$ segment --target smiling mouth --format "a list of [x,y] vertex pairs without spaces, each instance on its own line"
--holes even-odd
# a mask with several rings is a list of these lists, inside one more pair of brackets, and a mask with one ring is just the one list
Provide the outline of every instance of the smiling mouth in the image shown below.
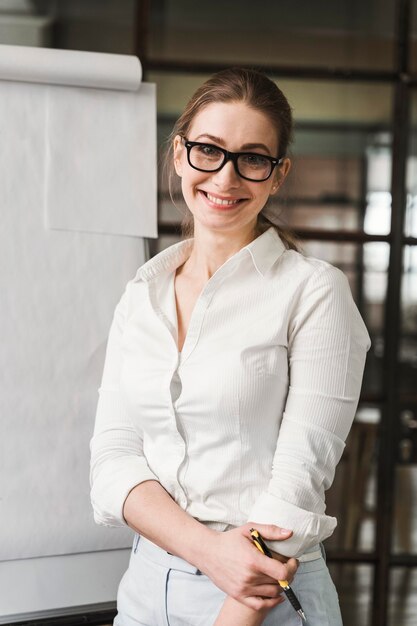
[[217,205],[222,206],[233,206],[243,201],[243,197],[242,199],[232,199],[234,200],[223,199],[216,197],[207,192],[203,191],[201,192],[206,196],[209,201]]

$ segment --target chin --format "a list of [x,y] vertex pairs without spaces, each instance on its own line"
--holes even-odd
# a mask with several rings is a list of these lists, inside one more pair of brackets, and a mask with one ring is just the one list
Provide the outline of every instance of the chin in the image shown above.
[[254,224],[250,223],[237,223],[225,220],[211,220],[210,222],[200,223],[198,227],[202,230],[220,233],[227,233],[231,235],[241,233],[242,231],[246,232],[250,230],[256,230],[256,221]]

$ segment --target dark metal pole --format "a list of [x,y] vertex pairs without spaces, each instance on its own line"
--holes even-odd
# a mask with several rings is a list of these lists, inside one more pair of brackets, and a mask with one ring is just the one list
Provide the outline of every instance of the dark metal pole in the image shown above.
[[397,57],[396,62],[400,80],[395,84],[393,119],[392,180],[392,198],[391,241],[385,314],[383,388],[386,393],[386,402],[382,412],[380,435],[378,464],[376,546],[377,560],[375,568],[372,626],[386,626],[387,621],[390,586],[390,560],[392,543],[393,514],[398,422],[400,404],[398,369],[398,361],[401,324],[401,286],[404,228],[404,217],[406,202],[406,167],[408,146],[409,102],[410,93],[407,83],[410,6],[409,0],[399,0],[397,7]]
[[[140,60],[142,67],[142,80],[146,80],[148,68],[148,57],[149,35],[151,24],[151,5],[150,0],[136,0],[135,25],[135,36],[134,53]],[[147,259],[153,257],[157,251],[157,240],[155,239],[147,238],[145,245],[145,258]]]
[[148,31],[149,33],[150,11],[150,5],[149,0],[136,0],[135,19],[135,29],[134,54],[139,57],[142,65],[143,74],[144,76],[147,68]]
[[[361,164],[360,196],[360,204],[358,212],[358,225],[361,232],[363,232],[367,205],[367,175],[368,171],[366,155],[362,155]],[[357,259],[357,274],[356,297],[356,301],[358,308],[362,315],[364,314],[364,274],[365,276],[364,267],[364,246],[360,244]]]

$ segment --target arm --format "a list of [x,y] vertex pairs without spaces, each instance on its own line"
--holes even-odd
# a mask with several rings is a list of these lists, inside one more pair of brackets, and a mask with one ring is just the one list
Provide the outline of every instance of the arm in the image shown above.
[[293,536],[283,544],[268,543],[271,548],[287,556],[299,556],[306,550],[331,535],[336,525],[336,519],[325,515],[324,493],[332,483],[336,466],[342,454],[345,441],[355,414],[360,391],[366,352],[369,347],[369,336],[353,301],[346,277],[333,266],[321,265],[308,280],[300,294],[291,322],[288,347],[290,385],[276,448],[269,486],[259,497],[250,513],[250,518],[256,522],[278,524],[293,530]]
[[143,441],[141,435],[132,426],[119,386],[120,373],[122,361],[122,342],[129,301],[129,283],[125,292],[116,308],[108,339],[105,362],[99,396],[93,437],[90,443],[91,455],[90,475],[91,497],[95,520],[98,524],[110,526],[125,526],[123,515],[123,504],[129,492],[140,482],[158,479],[149,468],[143,453]]
[[[248,524],[223,533],[209,529],[180,508],[157,481],[149,481],[140,484],[131,491],[124,504],[124,516],[130,527],[165,550],[190,562],[209,577],[225,593],[254,611],[270,609],[278,603],[281,591],[276,581],[283,578],[292,580],[298,565],[293,558],[284,563],[261,554],[252,543],[249,532],[252,525]],[[272,526],[258,524],[257,527],[264,537],[279,543],[287,540],[291,533]]]
[[[244,605],[230,597],[227,597],[213,626],[229,626],[232,624],[235,626],[261,626],[268,612],[263,609],[256,611]],[[284,600],[281,595],[276,604],[283,602]]]
[[[285,564],[275,562],[260,554],[252,545],[249,535],[249,525],[223,533],[212,531],[189,515],[180,508],[158,481],[158,477],[150,470],[143,452],[143,437],[133,428],[120,389],[119,381],[122,362],[122,349],[123,333],[128,312],[129,286],[116,309],[109,337],[94,433],[91,443],[91,497],[96,521],[101,524],[113,526],[129,526],[164,549],[189,561],[210,577],[219,588],[255,609],[273,606],[275,601],[277,578],[292,578],[297,566],[295,560]],[[281,534],[279,528],[259,526],[260,531],[270,540],[283,541],[289,537],[291,531]],[[260,600],[257,595],[269,596],[270,599]]]

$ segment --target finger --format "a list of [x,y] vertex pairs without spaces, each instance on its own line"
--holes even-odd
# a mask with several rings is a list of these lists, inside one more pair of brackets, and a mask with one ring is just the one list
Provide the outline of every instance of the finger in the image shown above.
[[272,553],[273,558],[281,562],[282,563],[287,563],[287,562],[289,559],[289,557],[287,557],[276,552],[271,550],[271,555]]
[[292,558],[287,561],[286,566],[288,570],[288,575],[291,579],[291,581],[294,577],[298,569],[299,565],[299,561],[294,558]]
[[289,578],[293,579],[296,571],[295,562],[293,559],[292,567],[282,563],[274,559],[271,559],[260,554],[257,564],[259,571],[275,581],[280,580],[288,580]]
[[264,539],[273,540],[284,540],[288,538],[292,535],[292,530],[282,528],[278,526],[270,524],[262,524],[253,522],[249,522],[246,526],[247,530],[247,536],[251,537],[250,536],[250,530],[254,528],[261,534]]
[[280,596],[276,598],[264,598],[257,596],[251,596],[245,598],[243,602],[245,605],[257,611],[264,609],[271,609],[285,601],[284,597]]
[[275,598],[279,597],[283,593],[283,589],[277,584],[272,584],[264,584],[256,585],[255,590],[256,595],[265,598]]
[[260,586],[263,585],[272,585],[277,586],[278,580],[282,580],[276,577],[273,577],[260,573],[250,581],[248,581],[248,585]]

